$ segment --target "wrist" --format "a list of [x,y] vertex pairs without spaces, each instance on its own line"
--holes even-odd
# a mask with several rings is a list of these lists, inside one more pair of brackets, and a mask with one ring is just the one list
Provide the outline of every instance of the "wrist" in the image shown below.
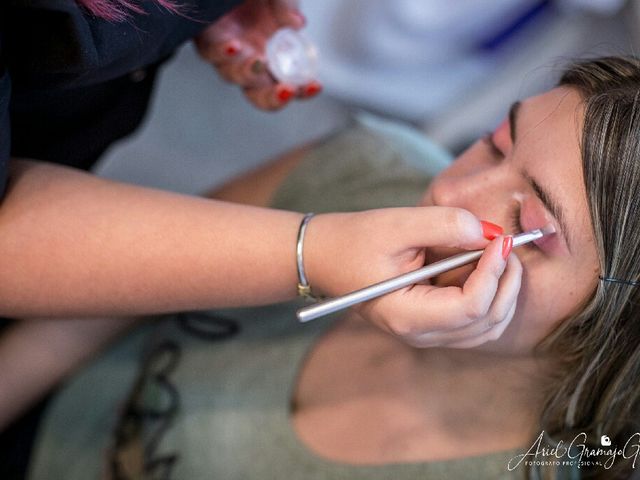
[[302,218],[299,225],[296,244],[296,251],[297,283],[297,295],[309,300],[318,300],[318,297],[315,296],[312,291],[311,285],[306,274],[304,255],[306,231],[311,220],[316,215],[313,213],[306,213]]
[[334,246],[337,237],[336,232],[341,231],[341,227],[337,224],[339,218],[345,214],[329,213],[314,216],[307,226],[304,243],[304,260],[305,274],[315,297],[327,297],[334,296],[340,289],[334,288],[339,280],[336,276],[333,267],[341,268],[339,257],[334,254],[338,251]]

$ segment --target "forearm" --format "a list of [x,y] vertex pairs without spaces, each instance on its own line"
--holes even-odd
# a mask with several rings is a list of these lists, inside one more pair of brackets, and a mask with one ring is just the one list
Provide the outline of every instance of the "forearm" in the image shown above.
[[273,302],[294,297],[296,283],[295,240],[301,214],[225,203],[109,181],[81,172],[49,164],[15,161],[9,192],[0,207],[0,316],[23,318],[62,316],[122,316]]
[[15,323],[0,335],[0,430],[36,402],[48,391],[85,361],[122,333],[142,320],[138,318],[79,318],[60,320],[25,320]]

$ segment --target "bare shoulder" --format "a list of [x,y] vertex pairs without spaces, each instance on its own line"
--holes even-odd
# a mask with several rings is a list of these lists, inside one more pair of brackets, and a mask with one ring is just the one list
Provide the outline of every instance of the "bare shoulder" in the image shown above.
[[259,206],[268,206],[276,191],[286,178],[299,164],[309,150],[314,146],[310,144],[291,151],[257,168],[229,181],[223,185],[205,194],[206,197],[237,203]]

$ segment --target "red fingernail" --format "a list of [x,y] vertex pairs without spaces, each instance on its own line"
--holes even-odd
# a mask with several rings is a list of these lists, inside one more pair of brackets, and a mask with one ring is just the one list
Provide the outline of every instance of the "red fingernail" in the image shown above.
[[277,92],[277,96],[281,103],[285,103],[287,102],[294,96],[295,92],[291,89],[288,87],[279,87]]
[[318,83],[317,82],[313,82],[305,87],[304,92],[304,96],[307,97],[311,97],[317,95],[322,90],[322,86]]
[[513,245],[513,237],[511,236],[507,236],[503,238],[502,253],[502,258],[506,260],[510,253],[512,249]]
[[226,46],[225,44],[224,50],[225,54],[230,57],[236,56],[240,51],[240,47],[238,43],[236,42],[229,42]]
[[503,234],[503,228],[493,223],[486,221],[481,221],[483,231],[483,235],[487,240],[492,240],[499,236]]

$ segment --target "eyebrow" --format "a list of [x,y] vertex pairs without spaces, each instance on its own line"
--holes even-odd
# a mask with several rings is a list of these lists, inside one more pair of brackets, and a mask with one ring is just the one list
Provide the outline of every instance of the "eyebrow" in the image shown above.
[[[570,237],[571,230],[567,228],[566,217],[560,203],[550,192],[545,189],[532,177],[525,171],[520,172],[528,182],[545,207],[557,220],[567,240],[567,246],[571,254],[573,254],[572,247],[572,241]],[[517,136],[517,121],[521,103],[520,101],[516,101],[510,107],[508,116],[510,129],[510,136],[513,144],[515,144]]]

